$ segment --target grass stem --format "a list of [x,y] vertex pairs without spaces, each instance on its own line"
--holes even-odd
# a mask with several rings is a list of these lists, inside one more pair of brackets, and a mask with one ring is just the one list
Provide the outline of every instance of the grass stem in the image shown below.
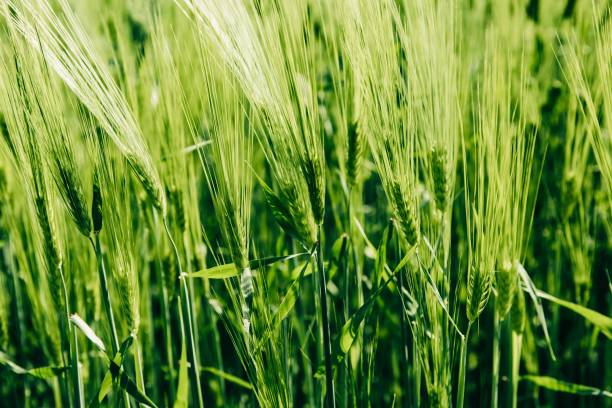
[[322,319],[323,331],[323,342],[325,362],[326,372],[325,371],[326,383],[326,406],[329,408],[335,408],[335,397],[331,351],[331,343],[330,328],[328,312],[327,294],[326,285],[327,283],[324,266],[321,237],[321,232],[319,228],[318,236],[317,253],[317,266],[320,282],[320,298]]

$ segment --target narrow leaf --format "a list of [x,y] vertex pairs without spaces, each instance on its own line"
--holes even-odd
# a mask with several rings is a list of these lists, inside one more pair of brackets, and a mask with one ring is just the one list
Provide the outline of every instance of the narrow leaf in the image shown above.
[[205,367],[201,370],[208,372],[224,379],[230,382],[249,390],[253,389],[252,388],[251,384],[244,380],[238,377],[220,370],[216,368],[212,367]]
[[545,299],[574,312],[578,314],[600,329],[603,334],[609,339],[612,339],[612,318],[611,318],[591,309],[585,307],[556,297],[541,290],[537,290],[537,294],[540,298]]
[[179,363],[179,374],[176,399],[173,405],[173,408],[184,408],[188,407],[188,386],[189,382],[188,377],[188,367],[186,351],[186,346],[184,338],[181,347],[181,355]]
[[612,392],[589,386],[567,382],[546,376],[527,375],[521,377],[521,380],[529,381],[539,386],[553,391],[573,394],[577,395],[600,396],[604,396],[608,398],[612,398]]

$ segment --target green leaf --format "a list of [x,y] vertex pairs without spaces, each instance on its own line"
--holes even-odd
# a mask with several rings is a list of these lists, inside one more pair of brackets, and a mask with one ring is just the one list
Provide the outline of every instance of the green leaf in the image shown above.
[[127,352],[133,341],[133,336],[129,336],[122,343],[118,351],[111,361],[109,358],[109,368],[106,373],[95,397],[90,402],[89,407],[92,408],[98,407],[104,400],[113,387],[114,380],[118,378],[122,368],[121,368]]
[[374,288],[377,288],[379,285],[384,273],[384,268],[386,264],[387,252],[387,245],[390,238],[392,234],[392,230],[387,226],[384,231],[377,251],[375,263],[374,272],[372,278],[372,283]]
[[225,279],[233,277],[238,276],[238,271],[234,263],[230,263],[226,264],[220,265],[210,268],[206,268],[206,269],[189,274],[190,277],[198,277],[212,279]]
[[212,367],[203,367],[202,370],[210,373],[220,377],[230,382],[249,390],[253,389],[252,388],[251,384],[244,380],[238,377],[220,370],[216,368]]
[[125,391],[133,397],[137,402],[148,406],[153,408],[157,408],[156,404],[152,401],[142,392],[138,388],[135,382],[130,378],[127,375],[124,371],[121,371],[119,379],[119,386]]
[[296,258],[303,256],[309,255],[309,252],[302,252],[294,254],[282,256],[274,256],[252,260],[248,262],[251,270],[256,270],[260,268],[268,266],[280,262],[284,262]]
[[520,378],[522,380],[531,382],[541,387],[548,389],[552,391],[568,393],[577,395],[598,396],[604,396],[608,398],[612,398],[612,392],[585,385],[577,384],[556,379],[552,377],[544,376],[527,375]]
[[611,318],[591,309],[585,307],[556,297],[541,290],[537,290],[537,294],[540,298],[545,299],[574,312],[578,314],[587,320],[599,329],[608,339],[612,339],[612,318]]
[[539,298],[537,294],[538,290],[525,269],[521,265],[518,269],[518,273],[520,277],[524,284],[524,289],[530,297],[533,303],[536,310],[536,314],[539,321],[542,327],[551,357],[553,361],[556,359],[548,332],[546,320],[542,306]]
[[[234,263],[228,263],[188,274],[191,277],[196,277],[212,279],[226,279],[238,276],[239,272]],[[249,261],[250,270],[254,270],[274,264],[278,262],[282,262],[309,254],[308,252],[303,252],[289,255],[279,256],[274,256],[256,259]]]
[[177,396],[175,401],[172,408],[184,408],[188,407],[188,368],[186,350],[186,345],[183,337],[181,348],[181,355],[179,363],[179,374],[177,390]]
[[69,367],[53,366],[48,366],[26,369],[11,361],[9,357],[4,353],[0,351],[0,364],[6,366],[14,373],[20,375],[27,375],[41,379],[46,380],[51,379],[61,374],[69,369]]
[[305,263],[301,267],[301,271],[295,280],[291,283],[280,304],[278,309],[272,318],[272,322],[271,327],[267,329],[255,349],[257,350],[265,344],[272,334],[278,330],[282,322],[294,308],[299,292],[301,279],[306,275],[306,271],[312,257],[309,257]]

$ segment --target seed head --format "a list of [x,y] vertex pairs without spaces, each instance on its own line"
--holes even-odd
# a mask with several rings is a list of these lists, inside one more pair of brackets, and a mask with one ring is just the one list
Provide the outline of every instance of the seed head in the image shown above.
[[347,156],[347,173],[348,183],[351,187],[355,185],[359,176],[359,173],[363,156],[365,149],[365,144],[357,123],[351,123],[348,128],[347,143],[348,143]]
[[503,320],[509,311],[513,300],[518,280],[517,270],[514,263],[507,260],[502,262],[501,266],[495,275],[496,276],[497,296],[496,303],[497,301],[497,308],[500,318]]
[[163,217],[166,213],[166,198],[163,192],[164,191],[155,171],[153,170],[151,165],[140,157],[132,153],[126,153],[125,156],[134,173],[143,186],[155,208],[161,211]]
[[466,313],[469,321],[474,322],[485,308],[490,294],[492,277],[492,271],[487,271],[482,268],[471,267],[468,276],[467,296]]
[[447,205],[448,187],[447,156],[445,147],[437,146],[430,151],[430,162],[431,170],[434,186],[434,192],[437,208],[441,211],[445,211]]
[[391,191],[392,206],[397,220],[399,224],[401,233],[408,243],[413,246],[416,245],[419,239],[419,225],[414,204],[410,201],[406,199],[407,194],[404,193],[402,186],[399,181],[396,180],[392,182]]
[[325,196],[323,176],[323,171],[319,161],[307,156],[302,162],[302,168],[308,189],[309,196],[313,214],[316,224],[320,225],[323,221],[325,208]]
[[102,197],[98,179],[98,177],[94,176],[93,190],[92,195],[92,207],[91,211],[93,224],[93,230],[94,234],[98,234],[101,230],[103,224],[102,205]]

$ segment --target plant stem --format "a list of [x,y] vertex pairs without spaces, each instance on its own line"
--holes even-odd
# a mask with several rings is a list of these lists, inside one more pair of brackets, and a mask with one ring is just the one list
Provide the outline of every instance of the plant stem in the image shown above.
[[[182,311],[186,321],[187,327],[182,327],[185,331],[187,339],[187,343],[192,374],[192,384],[198,407],[204,407],[199,372],[200,368],[197,356],[197,350],[194,338],[194,334],[190,303],[190,292],[185,278],[182,274],[182,270],[180,258],[178,250],[169,230],[165,217],[163,223],[175,255],[179,273],[179,284],[182,294],[180,300]],[[183,321],[183,325],[186,323]]]
[[519,380],[519,374],[521,353],[522,339],[522,334],[512,332],[512,345],[511,354],[512,352],[511,376],[510,380],[511,384],[511,407],[516,408],[517,404],[517,399]]
[[326,279],[323,258],[321,236],[321,231],[319,227],[318,235],[317,258],[317,264],[320,281],[320,296],[322,320],[323,329],[324,351],[326,370],[326,406],[329,408],[335,408],[335,397],[332,365],[331,356],[331,347],[330,330],[326,289]]
[[115,355],[119,348],[119,342],[111,301],[110,293],[108,287],[108,281],[101,249],[99,235],[95,233],[95,241],[89,236],[89,240],[95,253],[97,261],[98,271],[102,295],[102,299],[105,311],[110,327],[112,351],[113,355]]
[[465,381],[466,379],[466,368],[467,352],[469,336],[471,326],[473,322],[468,322],[467,330],[462,340],[461,347],[460,361],[458,382],[457,401],[456,408],[463,408],[464,404]]
[[61,265],[58,265],[58,271],[60,275],[62,287],[61,287],[64,300],[64,313],[68,328],[71,334],[71,345],[70,350],[72,379],[74,390],[74,402],[77,407],[85,407],[85,402],[83,390],[83,386],[78,358],[78,340],[76,327],[70,323],[69,316],[69,310],[67,289],[63,272]]
[[[110,293],[108,286],[108,281],[100,243],[99,234],[95,234],[95,241],[90,237],[88,237],[96,256],[99,279],[102,295],[102,299],[106,315],[110,328],[112,352],[113,356],[119,351],[119,338],[117,332],[111,300]],[[128,408],[130,407],[130,398],[128,392],[123,391],[124,406]]]
[[[161,289],[162,311],[162,321],[164,334],[165,344],[166,362],[168,370],[169,380],[167,385],[170,401],[175,401],[175,387],[174,382],[175,376],[175,372],[172,341],[170,311],[170,301],[168,291],[166,284],[167,280],[165,274],[164,266],[159,256],[159,252],[157,252],[157,257],[159,273],[159,285]],[[157,212],[153,212],[155,228],[154,237],[155,243],[159,248],[160,244],[160,239],[158,231],[159,222],[158,221]]]
[[498,388],[499,376],[500,354],[500,321],[499,312],[497,306],[497,300],[494,304],[493,338],[492,361],[491,393],[491,408],[497,408],[498,404]]
[[[145,389],[143,372],[142,357],[140,338],[136,335],[134,335],[134,358],[136,381],[139,390],[144,394],[146,394]],[[145,405],[139,404],[140,407]]]

